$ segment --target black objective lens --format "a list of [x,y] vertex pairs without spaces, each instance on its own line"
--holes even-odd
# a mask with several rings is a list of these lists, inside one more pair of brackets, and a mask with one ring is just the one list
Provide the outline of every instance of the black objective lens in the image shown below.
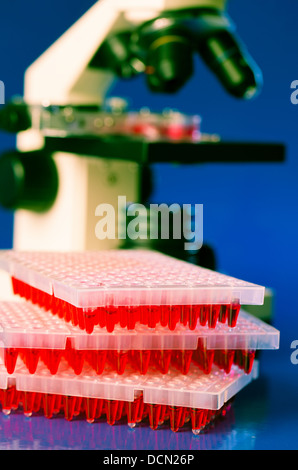
[[147,82],[150,89],[155,92],[176,93],[186,83],[193,73],[193,59],[192,55],[193,51],[188,42],[183,37],[169,34],[159,37],[152,43],[148,53],[147,62]]
[[146,72],[148,85],[152,92],[174,93],[180,90],[194,73],[193,52],[198,53],[229,93],[238,98],[250,99],[258,93],[262,84],[262,75],[260,70],[236,35],[234,25],[226,14],[214,8],[205,8],[200,7],[168,12],[159,17],[144,23],[134,32],[124,32],[108,38],[101,46],[88,66],[99,68],[109,69],[122,78],[130,78],[139,73]]
[[262,84],[262,76],[261,72],[256,64],[250,56],[244,47],[229,31],[221,31],[205,38],[199,45],[199,51],[200,55],[222,84],[229,93],[238,98],[250,99],[258,93]]
[[130,49],[130,33],[120,33],[107,39],[101,46],[92,59],[89,65],[92,68],[104,68],[112,71],[119,77],[125,79],[131,78],[138,73],[138,67],[142,66],[141,62],[136,59]]

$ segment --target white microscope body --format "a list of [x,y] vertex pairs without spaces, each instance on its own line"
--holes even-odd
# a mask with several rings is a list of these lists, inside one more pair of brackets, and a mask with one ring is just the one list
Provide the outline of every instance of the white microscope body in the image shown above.
[[[25,79],[24,101],[30,105],[87,105],[102,104],[109,89],[115,78],[114,73],[88,67],[89,63],[101,44],[108,36],[123,30],[133,30],[144,22],[158,17],[162,11],[202,7],[213,7],[224,9],[225,0],[100,0],[39,58],[26,70]],[[54,156],[59,176],[59,188],[56,200],[52,208],[43,214],[18,209],[15,214],[13,242],[14,248],[18,250],[92,250],[114,248],[119,244],[117,240],[97,240],[95,233],[96,219],[95,212],[98,203],[111,204],[116,207],[118,195],[125,196],[127,201],[138,202],[140,178],[138,165],[133,162],[109,159],[57,152]],[[27,151],[43,147],[43,136],[36,130],[28,130],[18,135],[17,144],[20,151]]]

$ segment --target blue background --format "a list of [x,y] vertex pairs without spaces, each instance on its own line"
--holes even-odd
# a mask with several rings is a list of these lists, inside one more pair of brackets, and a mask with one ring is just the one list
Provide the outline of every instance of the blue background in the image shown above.
[[[287,147],[286,163],[270,164],[225,164],[190,166],[158,165],[154,167],[156,182],[152,200],[157,202],[204,203],[204,240],[216,248],[219,269],[231,275],[273,288],[276,294],[275,326],[281,330],[281,350],[262,354],[262,375],[264,379],[245,390],[234,408],[238,418],[231,425],[230,434],[219,430],[201,440],[192,438],[187,434],[171,436],[165,431],[163,435],[164,448],[258,448],[298,448],[297,387],[298,368],[290,363],[291,341],[298,339],[297,264],[298,144],[297,130],[298,108],[290,102],[291,81],[298,79],[298,33],[297,28],[298,4],[290,0],[252,0],[248,1],[230,0],[228,10],[251,53],[262,69],[264,76],[264,87],[261,95],[251,102],[238,101],[227,95],[198,58],[195,63],[196,73],[183,90],[173,97],[150,94],[142,77],[129,82],[117,82],[112,94],[128,97],[134,108],[146,106],[158,111],[166,107],[176,108],[183,112],[202,115],[204,132],[217,133],[225,139],[284,142]],[[16,0],[1,5],[0,47],[1,55],[0,78],[6,85],[6,100],[16,94],[23,94],[23,71],[58,37],[92,5],[94,1],[74,0],[70,3],[60,0],[23,2]],[[79,439],[83,424],[59,424],[62,434],[64,426],[72,426],[72,432],[77,438],[76,443],[69,443],[69,435],[65,429],[65,440],[50,442],[37,441],[32,434],[32,421],[24,421],[23,416],[0,417],[0,429],[9,429],[12,437],[3,439],[2,448],[23,447],[54,447],[105,448],[106,444],[93,433],[90,441]],[[140,448],[163,448],[156,433],[143,429],[130,435],[123,427],[107,430],[102,423],[102,433],[110,433],[109,448],[132,448],[136,445]],[[0,209],[0,248],[11,248],[13,220],[12,213]],[[0,152],[15,147],[15,137],[0,133]],[[52,427],[57,425],[44,420],[39,425],[49,440]]]

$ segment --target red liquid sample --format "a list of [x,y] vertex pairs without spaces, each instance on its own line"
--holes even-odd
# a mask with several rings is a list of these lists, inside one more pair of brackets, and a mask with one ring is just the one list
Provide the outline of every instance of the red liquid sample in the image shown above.
[[228,323],[229,327],[234,327],[236,326],[240,308],[240,304],[236,302],[225,305],[211,305],[207,304],[199,305],[161,305],[127,306],[119,306],[107,305],[106,307],[90,308],[82,308],[74,306],[49,294],[45,293],[38,289],[32,287],[22,281],[12,278],[12,284],[14,293],[40,306],[56,315],[68,322],[91,334],[97,325],[102,328],[106,328],[108,332],[113,333],[116,324],[133,331],[138,323],[140,323],[154,329],[158,325],[168,328],[173,331],[179,323],[187,327],[193,331],[198,324],[211,328],[215,328],[218,322]]

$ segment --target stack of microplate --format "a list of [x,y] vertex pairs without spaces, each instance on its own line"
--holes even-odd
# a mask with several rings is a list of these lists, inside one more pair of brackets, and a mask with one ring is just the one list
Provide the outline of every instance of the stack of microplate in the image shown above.
[[258,349],[277,349],[279,345],[279,334],[277,330],[243,311],[241,305],[263,305],[265,288],[150,251],[134,250],[118,250],[73,253],[17,252],[12,250],[0,253],[0,267],[11,275],[14,294],[19,296],[17,301],[1,301],[0,306],[0,340],[2,355],[0,370],[0,397],[3,413],[9,413],[15,409],[22,408],[26,416],[41,412],[48,417],[63,413],[67,420],[84,418],[89,422],[105,420],[110,424],[126,421],[131,428],[142,422],[148,422],[152,429],[168,426],[175,432],[187,425],[196,435],[217,417],[226,415],[234,395],[258,376],[258,362],[254,358]]

